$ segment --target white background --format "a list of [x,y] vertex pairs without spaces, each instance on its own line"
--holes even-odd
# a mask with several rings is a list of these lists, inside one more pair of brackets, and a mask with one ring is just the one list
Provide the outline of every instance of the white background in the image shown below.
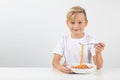
[[105,68],[112,67],[116,67],[114,68],[120,67],[120,62],[119,64],[120,58],[120,53],[119,55],[120,50],[119,46],[120,42],[120,34],[119,30],[120,24],[120,8],[119,10],[120,5],[120,1],[118,0],[0,0],[0,67],[47,67],[51,66],[51,62],[53,56],[51,52],[52,50],[55,46],[57,42],[64,34],[68,34],[69,32],[65,22],[66,20],[66,14],[69,9],[73,6],[79,5],[86,9],[87,14],[89,22],[85,32],[89,33],[90,35],[94,36],[100,41],[104,42],[106,45],[104,52],[103,50],[104,66]]

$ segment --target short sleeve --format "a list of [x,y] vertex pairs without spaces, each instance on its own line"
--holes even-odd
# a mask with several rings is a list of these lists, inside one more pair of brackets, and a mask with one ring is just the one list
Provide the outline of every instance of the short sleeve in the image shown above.
[[59,40],[56,46],[53,50],[52,53],[61,55],[62,56],[63,56],[64,48],[63,50],[64,46],[63,48],[64,45],[63,38]]

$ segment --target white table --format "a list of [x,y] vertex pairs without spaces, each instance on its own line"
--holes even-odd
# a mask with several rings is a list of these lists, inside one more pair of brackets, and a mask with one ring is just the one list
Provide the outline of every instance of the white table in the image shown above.
[[24,67],[1,67],[0,70],[0,80],[120,80],[120,68],[106,69],[101,70],[103,71],[97,71],[93,73],[87,74],[69,74],[63,73],[51,68],[46,68],[30,67],[32,68],[28,67],[30,68]]

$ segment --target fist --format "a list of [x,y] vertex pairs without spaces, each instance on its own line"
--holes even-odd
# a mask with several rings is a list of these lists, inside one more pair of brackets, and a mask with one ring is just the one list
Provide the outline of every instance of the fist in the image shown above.
[[95,48],[96,53],[100,53],[104,50],[105,44],[103,43],[99,43],[94,46]]

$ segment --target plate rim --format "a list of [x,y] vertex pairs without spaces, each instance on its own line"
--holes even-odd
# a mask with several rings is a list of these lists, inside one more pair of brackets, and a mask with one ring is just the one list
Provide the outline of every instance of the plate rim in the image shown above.
[[[88,69],[78,69],[72,68],[70,67],[74,64],[78,65],[78,63],[74,63],[72,64],[68,66],[66,66],[74,72],[72,73],[90,73],[96,70],[96,65],[94,64],[86,63],[82,63],[87,65],[90,66],[94,66],[92,68]],[[77,72],[77,70],[78,70],[78,71]]]

